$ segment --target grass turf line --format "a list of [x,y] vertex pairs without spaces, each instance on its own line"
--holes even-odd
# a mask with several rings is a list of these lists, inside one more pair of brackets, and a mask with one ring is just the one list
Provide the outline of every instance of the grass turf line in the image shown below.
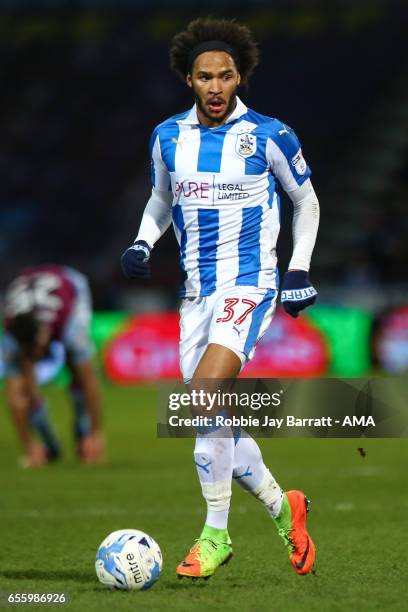
[[[18,446],[2,399],[0,423],[0,479],[2,486],[0,509],[1,527],[0,592],[67,592],[70,600],[65,609],[91,612],[95,610],[160,610],[189,611],[214,609],[233,610],[342,610],[352,607],[359,610],[408,610],[408,588],[404,573],[405,560],[403,535],[408,528],[408,476],[405,469],[407,440],[348,440],[282,439],[260,440],[265,461],[284,488],[302,488],[311,499],[310,530],[317,544],[317,576],[298,577],[290,566],[287,555],[266,512],[255,500],[234,485],[229,527],[234,549],[234,559],[207,582],[192,583],[186,579],[177,580],[174,569],[200,532],[204,517],[204,507],[192,457],[193,440],[157,440],[155,420],[155,391],[150,388],[117,388],[108,386],[104,388],[106,425],[109,447],[109,462],[104,466],[80,468],[75,461],[70,433],[71,412],[63,390],[47,388],[52,418],[63,442],[65,453],[62,462],[36,471],[21,471],[16,465]],[[164,555],[164,570],[159,582],[149,591],[138,593],[109,592],[97,582],[93,566],[97,546],[110,531],[131,527],[146,531],[158,541]],[[356,449],[363,445],[367,456],[362,458]],[[31,610],[46,608],[30,605]]]

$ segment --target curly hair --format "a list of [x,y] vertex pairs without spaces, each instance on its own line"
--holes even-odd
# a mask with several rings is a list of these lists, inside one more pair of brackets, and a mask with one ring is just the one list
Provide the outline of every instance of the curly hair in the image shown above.
[[34,312],[17,315],[9,324],[9,331],[24,348],[31,348],[35,343],[39,328],[39,323],[35,316]]
[[201,43],[214,40],[222,41],[231,46],[235,51],[242,83],[247,84],[249,78],[259,61],[259,51],[257,43],[253,39],[251,31],[245,26],[238,23],[234,20],[207,18],[199,18],[190,22],[185,30],[174,36],[170,49],[170,66],[184,79],[190,71],[189,56],[193,48]]

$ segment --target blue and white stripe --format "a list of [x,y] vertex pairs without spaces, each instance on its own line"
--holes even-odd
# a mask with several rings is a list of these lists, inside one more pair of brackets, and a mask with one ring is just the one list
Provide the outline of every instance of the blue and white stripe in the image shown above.
[[279,121],[249,110],[238,98],[236,107],[225,125],[212,129],[206,128],[199,123],[195,107],[189,111],[171,118],[156,128],[151,139],[152,181],[156,189],[173,191],[173,225],[180,248],[180,258],[184,279],[180,296],[209,296],[217,289],[241,285],[245,285],[268,289],[277,289],[276,244],[279,232],[279,201],[276,189],[276,179],[288,193],[301,185],[312,174],[302,158],[300,144],[292,130]]

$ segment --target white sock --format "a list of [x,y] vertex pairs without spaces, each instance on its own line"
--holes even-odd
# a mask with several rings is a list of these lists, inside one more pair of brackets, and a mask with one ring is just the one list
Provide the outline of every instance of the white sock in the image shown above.
[[233,478],[240,486],[253,495],[262,502],[270,515],[274,518],[279,515],[283,499],[283,491],[275,480],[272,475],[263,462],[262,455],[258,445],[247,433],[241,430],[241,435],[235,447],[234,457]]
[[209,434],[199,434],[196,439],[194,458],[204,497],[207,503],[207,513],[206,524],[219,529],[226,529],[227,527],[230,503],[234,448],[234,441],[231,429],[226,427]]

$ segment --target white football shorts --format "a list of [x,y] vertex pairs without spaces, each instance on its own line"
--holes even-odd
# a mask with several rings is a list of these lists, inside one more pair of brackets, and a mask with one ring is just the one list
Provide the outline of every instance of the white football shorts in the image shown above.
[[228,348],[235,352],[241,360],[242,367],[251,360],[254,354],[256,344],[266,331],[272,320],[276,306],[277,291],[273,289],[261,289],[250,286],[237,286],[217,291],[207,297],[183,298],[180,310],[180,368],[185,382],[189,382],[208,344],[213,343],[219,344]]

